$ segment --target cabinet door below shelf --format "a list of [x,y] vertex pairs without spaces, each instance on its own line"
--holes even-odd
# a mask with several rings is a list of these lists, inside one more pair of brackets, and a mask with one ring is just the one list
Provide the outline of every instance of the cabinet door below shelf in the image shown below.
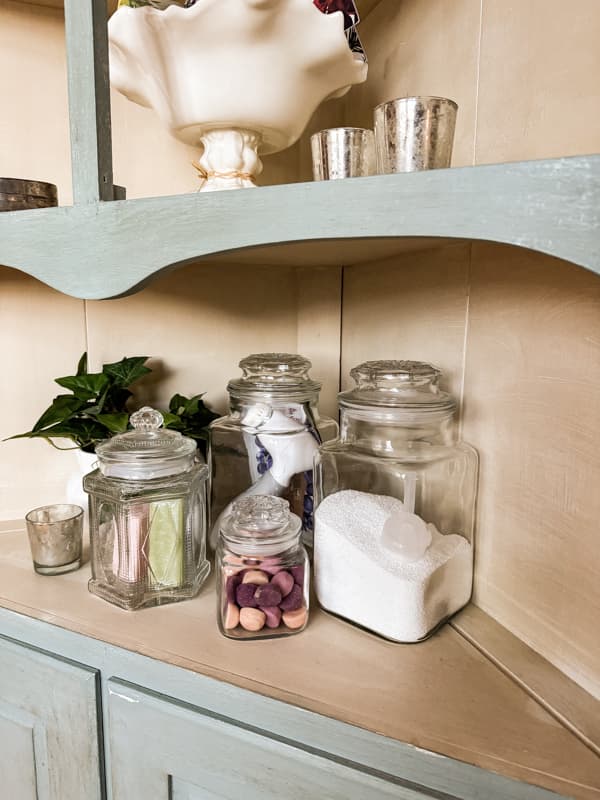
[[96,684],[97,673],[92,669],[66,662],[0,636],[0,797],[13,800],[99,800],[102,796],[100,769]]
[[113,800],[140,798],[147,800],[326,800],[423,800],[432,796],[427,792],[370,774],[367,768],[340,763],[324,754],[310,753],[291,742],[278,740],[193,708],[112,679],[109,684],[110,741]]

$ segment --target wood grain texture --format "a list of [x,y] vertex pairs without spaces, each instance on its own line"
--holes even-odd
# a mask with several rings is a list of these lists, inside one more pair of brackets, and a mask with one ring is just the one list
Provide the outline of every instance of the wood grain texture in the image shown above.
[[484,609],[596,697],[600,698],[600,602],[598,528],[600,513],[600,280],[572,265],[524,251],[477,244],[473,246],[465,384],[464,435],[481,453],[475,577],[475,601]]
[[600,702],[586,692],[545,659],[476,606],[470,605],[452,620],[452,627],[460,633],[522,687],[600,756]]
[[111,121],[108,55],[107,11],[105,0],[65,0],[65,30],[67,50],[68,85],[73,197],[75,203],[87,204],[114,199],[112,160]]
[[[79,358],[86,347],[84,305],[81,301],[61,295],[27,276],[10,269],[0,268],[0,351],[4,368],[13,378],[5,382],[0,393],[0,440],[30,430],[54,396],[62,391],[53,381],[55,377],[72,374]],[[59,452],[41,439],[21,439],[0,442],[0,518],[7,519],[23,518],[28,510],[47,503],[63,502],[66,482],[77,465],[75,452]],[[69,446],[69,441],[63,441],[60,446]]]
[[598,79],[600,72],[600,6],[596,0],[579,0],[572,6],[559,0],[530,0],[508,3],[504,0],[483,0],[475,164],[600,152],[600,91]]
[[444,368],[443,387],[457,397],[461,396],[464,354],[464,331],[467,317],[470,244],[461,244],[410,254],[401,254],[396,258],[344,269],[344,279],[342,347],[342,387],[347,389],[354,385],[349,373],[352,368],[366,360],[385,359],[408,359],[429,361]]
[[[597,247],[600,199],[600,156],[430,171],[416,173],[215,193],[84,205],[75,207],[4,213],[0,218],[0,263],[21,269],[68,294],[95,299],[120,295],[135,290],[170,266],[186,263],[211,254],[261,245],[317,239],[408,237],[452,237],[489,240],[519,245],[558,256],[600,272],[600,253]],[[93,258],[94,270],[80,269]]]
[[317,611],[304,634],[283,641],[245,642],[242,659],[240,645],[219,635],[214,618],[214,594],[208,586],[196,600],[137,614],[127,614],[87,593],[88,568],[50,581],[33,574],[27,545],[22,535],[7,532],[0,537],[0,605],[141,654],[305,708],[395,739],[577,798],[600,798],[600,759],[448,626],[437,635],[419,646],[394,646]]
[[[40,798],[55,800],[84,797],[88,800],[99,800],[103,795],[101,786],[95,670],[63,662],[0,637],[0,721],[0,733],[9,738],[0,742],[0,769],[3,797],[12,800]],[[18,727],[23,734],[15,739]]]

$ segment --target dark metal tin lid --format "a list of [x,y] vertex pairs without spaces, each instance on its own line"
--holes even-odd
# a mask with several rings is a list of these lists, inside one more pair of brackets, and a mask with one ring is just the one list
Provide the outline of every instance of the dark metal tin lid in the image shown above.
[[57,185],[45,182],[26,179],[0,177],[0,211],[26,210],[39,208],[54,207],[58,205]]

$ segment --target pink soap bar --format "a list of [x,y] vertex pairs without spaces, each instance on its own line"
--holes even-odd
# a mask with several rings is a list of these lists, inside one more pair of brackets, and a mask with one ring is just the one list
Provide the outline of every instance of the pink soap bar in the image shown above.
[[303,627],[307,620],[308,613],[306,608],[303,607],[296,610],[283,613],[283,621],[286,626],[291,629],[296,630]]
[[244,629],[254,632],[261,630],[264,626],[266,621],[266,616],[264,612],[259,609],[253,608],[242,608],[240,612],[240,623]]
[[290,572],[285,571],[281,571],[271,579],[271,585],[277,587],[283,597],[286,597],[291,591],[294,586],[294,579]]
[[281,610],[277,607],[264,607],[261,609],[264,613],[266,618],[266,626],[271,629],[279,627],[281,620],[282,614]]

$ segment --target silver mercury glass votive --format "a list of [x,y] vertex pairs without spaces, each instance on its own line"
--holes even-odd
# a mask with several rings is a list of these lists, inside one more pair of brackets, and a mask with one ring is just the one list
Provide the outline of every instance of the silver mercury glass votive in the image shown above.
[[438,97],[406,97],[388,101],[377,106],[375,110],[375,136],[378,174],[398,173],[450,167],[458,105],[450,99]]
[[41,575],[58,575],[78,569],[81,563],[83,516],[83,509],[76,505],[58,504],[37,508],[27,513],[25,518],[33,562],[34,570]]
[[340,179],[354,177],[362,177],[375,174],[375,150],[374,135],[372,130],[352,127],[342,127],[322,130],[311,137],[311,145],[313,169],[313,176],[315,181]]

